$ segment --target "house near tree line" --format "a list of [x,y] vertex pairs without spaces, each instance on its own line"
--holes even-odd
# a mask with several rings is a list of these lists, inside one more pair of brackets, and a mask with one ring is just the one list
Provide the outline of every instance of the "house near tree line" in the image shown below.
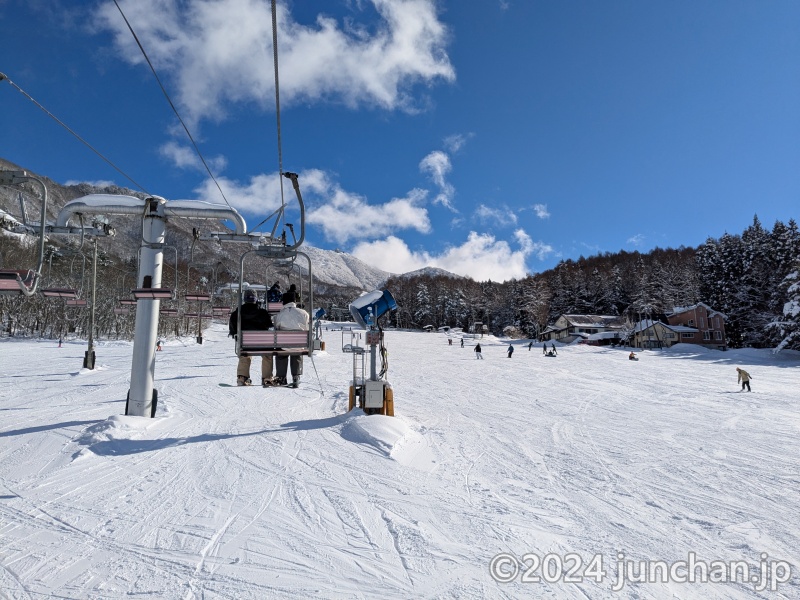
[[548,326],[540,335],[540,341],[558,341],[564,343],[570,343],[580,338],[596,345],[609,345],[619,341],[623,330],[627,324],[627,320],[623,316],[562,314],[553,325]]
[[713,309],[704,303],[701,302],[687,307],[675,307],[671,313],[667,313],[666,317],[670,326],[675,327],[680,326],[697,329],[695,332],[681,331],[680,343],[694,343],[711,349],[726,350],[727,348],[725,329],[725,315]]
[[663,320],[644,319],[634,324],[629,323],[624,317],[601,315],[561,315],[554,324],[547,327],[540,336],[541,341],[558,341],[569,344],[579,338],[592,345],[603,345],[616,344],[624,341],[635,347],[644,349],[667,348],[678,343],[687,343],[700,345],[711,349],[726,350],[725,315],[701,302],[687,307],[674,307],[672,311],[663,315]]

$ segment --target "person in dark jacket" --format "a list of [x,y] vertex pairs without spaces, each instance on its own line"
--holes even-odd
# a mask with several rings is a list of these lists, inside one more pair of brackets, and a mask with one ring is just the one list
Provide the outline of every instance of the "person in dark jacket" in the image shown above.
[[[302,300],[299,291],[297,291],[295,284],[291,284],[288,290],[284,296],[288,295],[289,298],[294,298],[293,302],[298,306],[302,306]],[[288,302],[284,299],[283,302],[285,304]]]
[[[243,330],[266,330],[272,327],[272,320],[268,312],[257,305],[257,297],[253,290],[248,289],[244,291],[241,318],[241,326]],[[237,368],[237,386],[244,386],[251,385],[250,372],[251,356],[240,356]],[[262,386],[272,385],[273,377],[273,354],[262,355],[261,373],[262,373]],[[238,331],[238,308],[231,313],[229,321],[229,335],[236,338]]]
[[280,284],[277,280],[267,292],[267,301],[273,303],[281,302],[282,293]]
[[514,351],[514,349],[513,345],[509,345],[508,352],[508,358],[511,358]]
[[474,350],[477,359],[483,359],[482,355],[482,351],[479,343],[475,346]]

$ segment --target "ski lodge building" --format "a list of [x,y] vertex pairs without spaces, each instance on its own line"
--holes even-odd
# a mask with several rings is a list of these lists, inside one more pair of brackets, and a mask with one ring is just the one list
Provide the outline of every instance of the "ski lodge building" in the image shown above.
[[562,314],[553,325],[548,326],[540,335],[540,341],[558,341],[564,343],[570,343],[580,338],[594,345],[608,345],[618,343],[621,338],[622,329],[626,326],[626,320],[623,316]]

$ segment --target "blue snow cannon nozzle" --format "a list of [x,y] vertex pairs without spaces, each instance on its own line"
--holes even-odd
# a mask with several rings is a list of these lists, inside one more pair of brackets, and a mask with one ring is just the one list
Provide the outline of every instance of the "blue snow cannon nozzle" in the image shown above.
[[356,322],[362,327],[368,329],[373,326],[381,316],[387,312],[397,309],[397,304],[391,293],[387,290],[376,290],[360,297],[350,304],[350,312]]
[[324,308],[320,308],[314,313],[313,318],[314,320],[318,320],[322,318],[326,313],[325,309]]

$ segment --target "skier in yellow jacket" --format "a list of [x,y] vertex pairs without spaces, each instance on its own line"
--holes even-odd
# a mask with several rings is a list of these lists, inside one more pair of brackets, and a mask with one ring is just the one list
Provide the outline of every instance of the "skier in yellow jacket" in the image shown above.
[[751,377],[749,373],[740,368],[736,368],[738,375],[737,383],[741,381],[742,387],[742,392],[746,386],[749,393],[751,390],[750,385],[750,381]]

